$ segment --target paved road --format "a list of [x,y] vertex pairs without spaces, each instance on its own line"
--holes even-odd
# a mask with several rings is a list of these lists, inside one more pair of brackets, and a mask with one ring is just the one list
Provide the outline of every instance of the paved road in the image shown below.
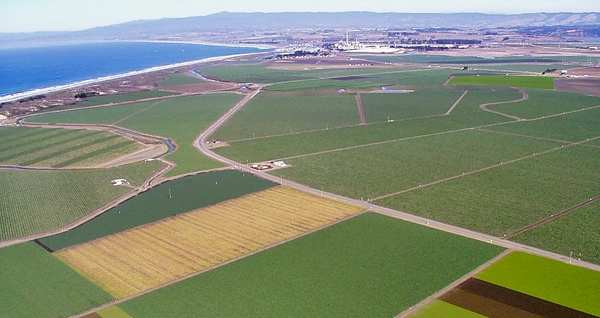
[[490,235],[431,220],[421,217],[388,208],[378,206],[368,201],[357,200],[326,192],[314,189],[302,184],[274,176],[264,172],[255,170],[245,165],[221,156],[211,151],[211,145],[205,142],[216,130],[226,122],[249,101],[257,95],[262,87],[251,94],[247,96],[226,113],[203,132],[199,136],[194,144],[204,155],[229,165],[240,171],[252,174],[275,183],[287,186],[309,193],[360,206],[370,211],[437,229],[504,247],[504,248],[523,251],[553,259],[565,262],[571,261],[572,264],[588,268],[593,270],[600,271],[600,265],[590,263],[576,260],[570,260],[568,256],[558,254],[510,241]]

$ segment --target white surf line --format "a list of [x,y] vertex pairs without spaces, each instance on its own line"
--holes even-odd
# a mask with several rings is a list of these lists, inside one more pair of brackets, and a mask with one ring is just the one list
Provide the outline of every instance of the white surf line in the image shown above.
[[451,113],[462,100],[466,95],[468,92],[468,90],[465,90],[465,91],[459,98],[451,107],[445,114],[446,115],[450,115]]
[[257,54],[257,52],[253,53],[249,53],[237,54],[207,58],[196,60],[165,65],[153,67],[137,71],[138,70],[109,76],[99,77],[65,85],[60,85],[44,88],[36,89],[25,92],[8,95],[0,97],[0,103],[16,101],[25,98],[60,91],[71,89],[93,84],[97,84],[103,82],[143,74],[165,70],[182,67],[211,62],[220,61],[227,59]]

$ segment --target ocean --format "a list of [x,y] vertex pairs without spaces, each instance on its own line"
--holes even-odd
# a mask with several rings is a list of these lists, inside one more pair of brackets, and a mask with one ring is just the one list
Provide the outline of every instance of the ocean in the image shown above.
[[10,48],[0,49],[0,97],[33,90],[61,85],[65,85],[95,78],[142,70],[153,67],[191,61],[207,58],[237,54],[259,52],[258,48],[218,46],[176,43],[134,42],[97,42],[46,46],[42,47]]

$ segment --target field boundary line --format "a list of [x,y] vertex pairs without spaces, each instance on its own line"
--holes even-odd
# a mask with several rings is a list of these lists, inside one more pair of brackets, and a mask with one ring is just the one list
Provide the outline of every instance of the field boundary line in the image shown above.
[[[322,131],[342,129],[357,127],[361,126],[376,125],[388,123],[391,121],[386,121],[366,123],[367,124],[356,124],[344,126],[332,127],[326,126],[326,128],[322,128],[316,129],[299,131],[291,133],[286,133],[247,138],[232,140],[225,141],[230,144],[240,142],[252,140],[265,139],[279,137],[288,136],[292,134],[296,135],[309,133],[313,133]],[[414,120],[433,118],[445,116],[445,114],[437,114],[435,115],[431,115],[416,117],[397,119],[393,120],[393,122],[400,122]]]
[[[566,148],[579,145],[588,141],[588,140],[569,144],[539,152],[523,157],[513,159],[496,164],[490,166],[467,172],[465,172],[462,174],[453,176],[417,186],[381,196],[374,198],[369,199],[373,201],[390,197],[408,192],[415,190],[420,189],[445,182],[478,173],[509,164],[515,163],[541,155],[565,149]],[[600,136],[595,138],[596,139],[600,138]]]
[[531,119],[525,119],[525,121],[532,121],[541,120],[549,118],[558,117],[571,114],[576,113],[582,112],[595,109],[600,108],[600,104],[595,106],[585,107],[580,109],[562,112],[560,113],[548,115],[544,115],[544,116]]
[[162,99],[164,100],[159,100],[159,101],[147,107],[135,112],[120,119],[112,123],[112,125],[118,125],[119,123],[124,121],[139,114],[160,104],[164,102],[166,100]]
[[451,107],[445,114],[446,115],[450,115],[452,112],[458,105],[466,95],[468,92],[468,90],[465,90],[465,91]]
[[367,121],[365,112],[362,100],[360,93],[355,93],[355,98],[357,103],[359,116],[360,120],[360,125],[368,124],[367,123]]
[[230,260],[218,264],[197,272],[188,275],[152,288],[136,294],[119,299],[115,299],[111,302],[76,315],[71,316],[75,318],[83,318],[90,314],[94,313],[100,310],[115,306],[130,300],[180,282],[227,265],[240,260],[254,255],[264,251],[303,237],[348,220],[370,212],[366,209],[360,212],[335,221],[295,236],[284,240],[258,249]]
[[442,289],[431,295],[423,300],[417,304],[409,308],[396,316],[394,318],[401,318],[408,317],[409,315],[414,313],[432,301],[440,297],[451,290],[467,280],[471,278],[477,274],[495,263],[514,251],[508,248],[500,253],[500,254],[484,263],[465,275],[456,280]]
[[519,88],[513,87],[510,88],[517,90],[521,92],[522,96],[520,99],[509,101],[496,102],[490,103],[486,103],[479,105],[479,108],[483,110],[484,111],[492,113],[513,119],[518,121],[522,121],[527,120],[520,117],[508,114],[501,112],[488,109],[487,106],[504,104],[515,103],[527,100],[529,99],[529,94],[523,90]]
[[475,130],[481,131],[498,134],[515,136],[520,137],[529,138],[538,140],[556,142],[570,144],[574,143],[576,142],[570,141],[553,139],[534,136],[527,135],[508,132],[498,131],[491,130],[483,128],[475,128]]
[[590,204],[600,200],[600,196],[594,197],[596,198],[591,198],[587,201],[578,204],[574,206],[555,214],[553,214],[549,217],[540,220],[515,231],[502,238],[507,240],[517,235],[521,234],[539,226],[546,223],[565,215],[575,211]]

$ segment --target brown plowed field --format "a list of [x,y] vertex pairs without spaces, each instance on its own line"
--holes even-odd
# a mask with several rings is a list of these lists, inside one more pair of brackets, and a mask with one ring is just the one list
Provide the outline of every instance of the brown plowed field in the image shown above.
[[161,90],[173,91],[183,93],[199,93],[220,91],[233,89],[237,86],[229,83],[217,82],[203,82],[201,83],[185,84],[179,85],[160,87]]
[[592,95],[596,96],[600,96],[600,78],[593,78],[589,77],[587,78],[558,78],[554,80],[555,90],[569,92],[579,93]]
[[180,215],[151,224],[105,237],[83,244],[68,248],[55,253],[61,259],[117,298],[121,298],[139,293],[184,277],[292,238],[359,213],[362,208],[305,193],[285,187],[278,187]]
[[489,317],[507,318],[514,317],[532,317],[548,317],[565,318],[570,317],[593,318],[594,316],[554,303],[509,289],[474,278],[471,278],[466,281],[439,298],[441,300],[479,314]]

